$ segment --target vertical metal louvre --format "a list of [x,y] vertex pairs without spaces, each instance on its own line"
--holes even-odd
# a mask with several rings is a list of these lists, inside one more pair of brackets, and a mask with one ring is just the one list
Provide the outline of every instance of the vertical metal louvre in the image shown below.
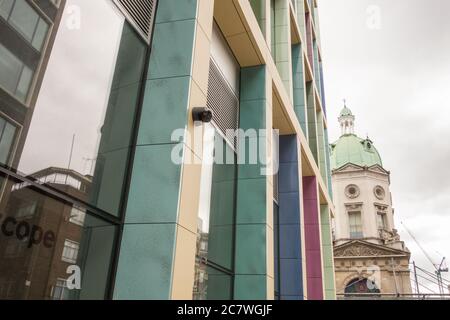
[[212,59],[211,59],[210,64],[208,88],[207,101],[207,107],[213,111],[213,122],[217,128],[227,140],[234,148],[236,151],[238,140],[234,133],[239,128],[239,100],[227,82],[222,75],[221,72]]
[[127,19],[140,34],[145,38],[147,42],[150,42],[152,32],[153,24],[157,3],[158,0],[114,0],[114,1],[125,15]]

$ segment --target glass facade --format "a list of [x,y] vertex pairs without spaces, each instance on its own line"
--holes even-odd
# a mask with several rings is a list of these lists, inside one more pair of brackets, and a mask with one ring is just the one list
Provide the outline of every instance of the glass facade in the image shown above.
[[[232,299],[232,285],[234,266],[235,220],[237,175],[236,153],[212,125],[207,125],[205,129],[205,135],[203,152],[204,160],[202,171],[201,192],[199,215],[196,262],[196,273],[193,298],[198,300],[211,299]],[[229,161],[213,161],[213,157],[228,159]]]
[[[141,38],[115,4],[111,0],[83,1],[79,0],[47,1],[6,0],[0,2],[0,233],[0,299],[103,299],[111,296],[111,271],[117,246],[118,227],[121,222],[137,115],[148,48],[148,43]],[[76,12],[77,7],[83,14],[78,26]]]
[[32,70],[27,66],[17,57],[3,45],[0,43],[0,86],[9,93],[11,94],[21,102],[25,102],[30,87],[33,74],[33,70]]
[[[71,221],[72,203],[59,197],[49,190],[44,190],[33,182],[24,183],[20,177],[2,174],[2,178],[6,181],[1,203],[0,216],[0,299],[49,299],[57,297],[62,298],[104,298],[106,293],[108,275],[117,228],[115,225],[92,215],[87,211],[86,219],[81,223]],[[76,289],[78,279],[73,279],[74,290],[68,290],[66,295],[57,292],[62,290],[59,284],[61,279],[69,279],[71,275],[79,276],[81,290]],[[77,266],[82,270],[79,274],[71,272],[70,266]],[[69,194],[75,192],[73,187],[65,187]]]
[[9,165],[9,163],[11,156],[13,145],[16,129],[16,127],[5,119],[0,117],[0,163],[4,165]]
[[[55,41],[44,79],[23,145],[18,167],[20,172],[40,178],[44,175],[43,170],[50,168],[63,168],[74,172],[76,176],[89,179],[88,189],[83,200],[115,216],[119,215],[120,202],[129,155],[134,122],[139,97],[146,47],[125,21],[124,17],[114,8],[110,1],[99,1],[94,4],[82,3],[87,16],[83,20],[85,32],[75,32],[65,28],[60,28]],[[95,12],[102,12],[103,23],[99,23],[99,17]],[[61,67],[69,77],[61,78]],[[108,37],[103,36],[108,32]]]
[[238,101],[239,93],[239,80],[240,68],[218,26],[214,24],[211,51],[211,63],[214,67],[209,70],[207,103],[217,114],[212,123],[196,125],[203,127],[203,145],[199,211],[194,293],[192,298],[200,300],[210,299],[233,299],[233,285],[235,269],[236,216],[238,176],[237,175],[238,166],[234,140],[222,130],[224,121],[228,126],[235,121],[231,114],[233,109],[227,102],[231,100]]

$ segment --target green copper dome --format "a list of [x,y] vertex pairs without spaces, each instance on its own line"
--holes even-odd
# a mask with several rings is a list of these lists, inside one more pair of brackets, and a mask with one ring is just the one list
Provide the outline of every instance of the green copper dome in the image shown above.
[[331,144],[331,167],[333,171],[349,163],[361,166],[369,166],[378,165],[382,166],[382,160],[377,150],[370,139],[362,139],[353,134],[344,134],[335,143]]
[[345,105],[344,106],[344,107],[341,112],[340,115],[340,117],[345,116],[351,116],[353,115],[351,110]]

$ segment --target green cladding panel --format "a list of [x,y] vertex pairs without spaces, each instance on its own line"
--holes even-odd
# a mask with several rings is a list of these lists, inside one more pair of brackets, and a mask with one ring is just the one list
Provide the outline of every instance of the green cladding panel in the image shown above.
[[294,110],[301,127],[306,138],[308,135],[308,127],[306,113],[306,100],[305,91],[304,72],[303,53],[301,44],[297,44],[292,46],[293,84],[293,94]]
[[322,255],[324,271],[323,277],[325,293],[325,299],[330,300],[335,300],[335,284],[333,256],[333,244],[331,236],[331,224],[330,220],[329,207],[326,205],[321,205],[321,223],[322,245]]
[[261,30],[264,36],[266,33],[266,8],[265,1],[257,0],[250,0],[250,3]]
[[324,122],[323,113],[321,112],[317,112],[317,125],[318,151],[318,155],[319,161],[318,163],[321,175],[325,183],[328,184],[327,173],[328,173],[326,157],[327,157],[326,148],[329,146],[325,144],[325,139]]
[[152,46],[139,126],[138,136],[131,178],[127,205],[114,291],[114,299],[168,299],[171,295],[172,269],[178,219],[178,203],[181,177],[181,166],[174,164],[171,158],[171,152],[179,143],[171,140],[171,135],[174,130],[186,127],[189,91],[192,73],[193,48],[195,41],[197,6],[197,0],[180,1],[176,0],[159,1],[154,30]]
[[309,145],[315,160],[318,164],[318,147],[317,126],[317,118],[315,105],[314,100],[315,99],[314,94],[314,87],[312,81],[306,83],[307,108],[308,130],[308,139]]
[[[266,177],[261,175],[262,164],[258,158],[257,164],[239,164],[238,169],[237,203],[236,218],[235,272],[234,287],[234,299],[265,299],[267,294],[267,276],[266,248],[267,244],[266,233],[267,228],[266,219],[267,212],[266,207]],[[240,127],[247,129],[266,129],[266,70],[264,66],[241,68]],[[246,138],[239,141],[244,145],[255,143],[254,138]],[[265,136],[255,141],[260,148],[265,148]],[[238,149],[238,157],[249,156],[241,153]]]

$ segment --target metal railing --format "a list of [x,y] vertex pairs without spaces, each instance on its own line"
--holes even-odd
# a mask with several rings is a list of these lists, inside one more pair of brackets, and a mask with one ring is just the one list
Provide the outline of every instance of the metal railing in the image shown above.
[[378,294],[368,293],[351,293],[347,294],[336,294],[338,300],[450,300],[450,294],[437,294],[431,293],[415,294],[417,293],[410,294],[382,293]]

